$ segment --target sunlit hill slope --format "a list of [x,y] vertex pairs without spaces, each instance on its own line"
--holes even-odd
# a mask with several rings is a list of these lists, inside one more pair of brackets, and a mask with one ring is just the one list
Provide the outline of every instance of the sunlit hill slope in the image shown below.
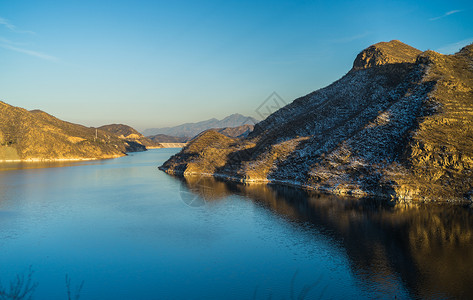
[[201,174],[247,182],[276,182],[300,186],[333,193],[383,197],[405,201],[417,200],[428,201],[472,201],[473,188],[473,45],[467,46],[454,55],[444,55],[431,51],[423,52],[396,40],[373,45],[362,51],[356,58],[350,71],[339,80],[328,86],[295,100],[256,125],[247,138],[240,139],[228,138],[216,132],[206,132],[193,140],[179,153],[167,161],[161,168],[172,175]]
[[15,107],[0,101],[0,161],[35,160],[64,160],[110,158],[122,156],[127,152],[142,151],[146,148],[139,144],[123,140],[117,136],[101,130],[67,122],[58,119],[40,110],[29,111],[22,108]]

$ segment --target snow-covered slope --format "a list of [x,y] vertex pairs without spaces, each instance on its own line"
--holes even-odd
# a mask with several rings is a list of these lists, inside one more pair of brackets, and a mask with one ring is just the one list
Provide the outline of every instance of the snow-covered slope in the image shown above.
[[471,44],[455,55],[446,56],[430,51],[423,52],[397,41],[378,43],[364,50],[357,56],[352,69],[344,77],[327,87],[295,100],[256,125],[252,133],[246,139],[236,139],[231,142],[215,133],[199,136],[191,143],[195,147],[187,147],[164,164],[161,168],[170,174],[181,174],[202,173],[246,182],[265,181],[292,184],[334,193],[381,196],[404,200],[468,200],[473,189],[472,171],[473,167],[473,70]]

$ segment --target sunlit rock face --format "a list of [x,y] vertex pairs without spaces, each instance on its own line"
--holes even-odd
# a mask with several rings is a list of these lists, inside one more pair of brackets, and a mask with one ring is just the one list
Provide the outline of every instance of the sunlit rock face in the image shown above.
[[358,55],[351,70],[343,77],[329,86],[297,99],[260,122],[246,138],[228,140],[221,138],[209,139],[203,136],[198,137],[187,147],[164,164],[161,169],[171,174],[195,174],[199,173],[241,181],[279,182],[333,193],[383,197],[404,201],[470,201],[473,190],[473,78],[473,57],[472,44],[454,55],[444,55],[431,51],[422,52],[398,41],[384,42],[367,48]]
[[397,40],[393,40],[389,42],[381,42],[371,46],[359,53],[353,64],[353,69],[359,70],[388,64],[403,63],[414,63],[417,57],[421,52],[421,51]]
[[22,108],[15,107],[0,101],[0,161],[69,160],[96,159],[119,157],[128,152],[145,150],[144,146],[128,141],[123,140],[114,134],[88,127],[63,121],[56,118],[40,110],[29,111]]

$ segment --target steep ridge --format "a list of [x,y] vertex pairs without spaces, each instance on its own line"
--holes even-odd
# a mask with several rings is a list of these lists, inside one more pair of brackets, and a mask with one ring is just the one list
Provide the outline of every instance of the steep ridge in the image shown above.
[[126,152],[143,151],[144,147],[123,141],[116,136],[103,131],[60,120],[40,110],[29,111],[22,108],[12,106],[0,101],[0,161],[37,160],[73,160],[107,158],[123,156]]
[[[256,125],[247,138],[234,140],[232,144],[218,155],[206,156],[206,152],[220,147],[221,143],[217,138],[208,144],[201,142],[202,135],[193,142],[202,146],[193,150],[187,147],[164,164],[161,169],[171,174],[183,175],[204,173],[240,181],[278,182],[341,194],[384,197],[407,201],[415,200],[432,201],[470,201],[473,193],[473,179],[471,172],[473,165],[473,81],[472,44],[454,55],[442,55],[432,51],[423,52],[397,41],[376,44],[367,48],[358,55],[351,70],[343,77],[327,87],[295,100]],[[199,165],[207,165],[206,173],[199,171]]]
[[144,146],[148,149],[157,148],[162,148],[162,145],[144,136],[136,130],[128,125],[120,124],[108,124],[110,125],[105,125],[98,128],[98,129],[103,130],[116,135],[120,138],[129,142],[132,142],[140,144]]

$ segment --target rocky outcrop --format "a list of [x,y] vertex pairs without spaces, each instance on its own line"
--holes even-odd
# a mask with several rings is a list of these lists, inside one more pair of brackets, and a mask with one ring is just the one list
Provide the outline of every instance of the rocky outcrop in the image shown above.
[[136,130],[128,125],[120,124],[112,124],[108,125],[105,125],[98,128],[99,129],[116,135],[120,138],[126,141],[131,144],[137,144],[141,145],[145,147],[145,149],[162,148],[162,145],[144,136]]
[[122,156],[127,152],[145,150],[142,146],[127,142],[107,132],[60,120],[40,110],[29,111],[0,102],[0,161],[56,160],[77,160],[111,158]]
[[[256,125],[247,138],[228,141],[217,138],[206,144],[201,136],[190,143],[200,147],[186,147],[160,167],[167,173],[180,175],[205,173],[214,176],[247,182],[255,181],[284,183],[332,193],[392,198],[401,201],[467,201],[473,189],[473,79],[472,46],[467,46],[455,55],[444,55],[431,51],[422,52],[398,41],[393,41],[386,43],[378,43],[362,51],[357,57],[352,69],[343,77],[329,86],[295,100]],[[198,168],[206,165],[205,172]]]
[[370,68],[383,65],[399,63],[414,63],[417,57],[421,52],[420,50],[405,44],[397,40],[393,40],[389,42],[381,42],[371,46],[359,53],[353,64],[353,69],[357,70]]

